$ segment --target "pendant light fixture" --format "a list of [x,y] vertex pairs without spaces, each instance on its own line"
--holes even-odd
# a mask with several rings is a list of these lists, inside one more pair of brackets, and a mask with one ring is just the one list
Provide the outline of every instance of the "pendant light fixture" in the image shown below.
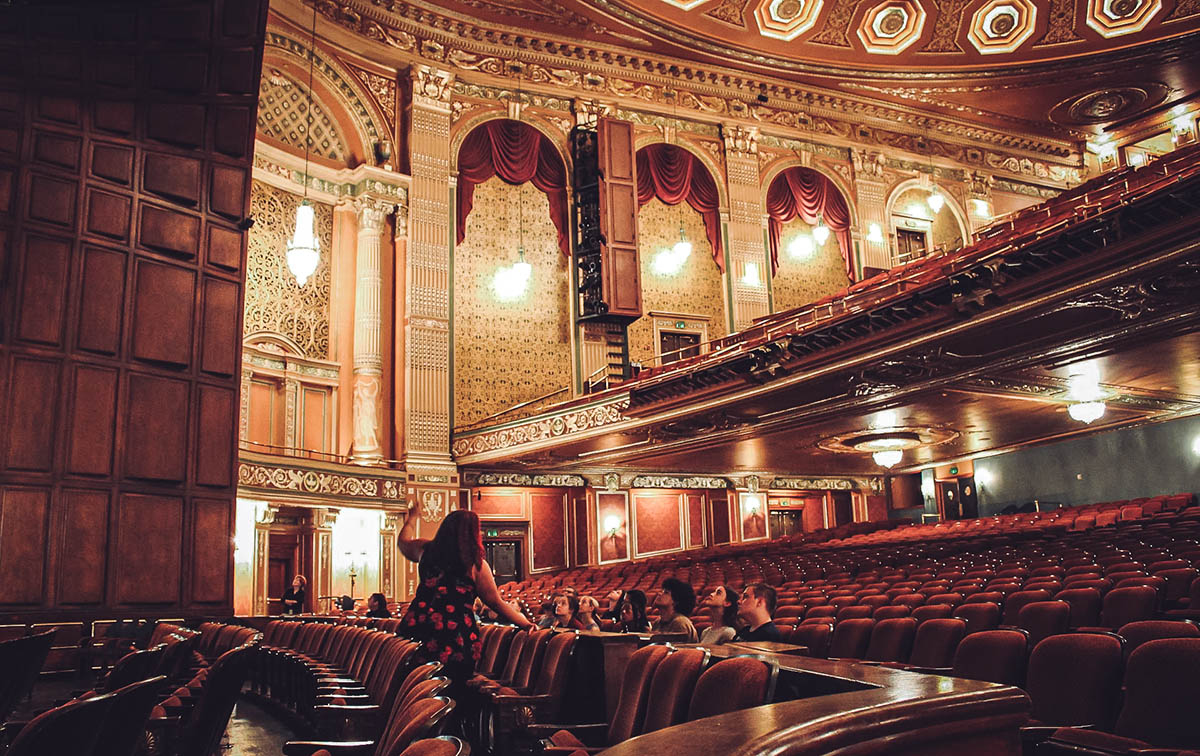
[[[514,188],[518,206],[518,260],[511,265],[500,267],[493,276],[492,288],[500,301],[512,301],[522,298],[527,291],[532,277],[532,267],[525,259],[525,252],[523,244],[523,206],[522,185],[518,185]],[[521,85],[522,72],[518,69],[518,78],[515,98],[517,105],[515,110],[516,120],[520,121],[521,107],[523,100]]]
[[687,239],[684,226],[683,213],[687,212],[681,208],[680,212],[679,239],[672,247],[665,247],[659,250],[654,256],[651,263],[653,271],[658,275],[665,276],[674,276],[680,272],[693,250],[693,244]]
[[819,246],[823,246],[828,240],[830,236],[830,229],[825,223],[822,213],[818,212],[816,219],[816,224],[813,228],[812,233],[813,237]]
[[931,189],[926,201],[935,216],[942,210],[945,204],[945,198],[936,185],[935,176],[935,168],[933,158],[933,151],[932,140],[929,136],[929,132],[927,130],[926,138],[929,154],[930,168],[929,172],[931,185]]
[[304,197],[297,209],[294,233],[286,248],[286,257],[288,266],[299,286],[303,287],[308,279],[316,270],[320,261],[320,245],[314,229],[315,215],[313,205],[308,201],[309,169],[313,97],[312,93],[315,53],[316,2],[314,3],[310,46],[309,51],[309,69],[306,120],[304,132],[305,144]]

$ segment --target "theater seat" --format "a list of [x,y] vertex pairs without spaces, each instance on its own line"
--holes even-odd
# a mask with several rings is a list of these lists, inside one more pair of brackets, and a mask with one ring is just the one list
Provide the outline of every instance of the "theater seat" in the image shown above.
[[1030,656],[1025,688],[1032,700],[1030,725],[1053,726],[1090,725],[1104,729],[1112,726],[1119,706],[1123,659],[1122,640],[1115,635],[1094,633],[1077,633],[1048,637],[1037,645]]
[[871,619],[856,619],[844,621],[835,625],[833,635],[828,653],[830,658],[863,659],[870,641],[875,622]]
[[833,634],[833,625],[829,623],[800,624],[787,635],[787,642],[807,647],[809,656],[816,658],[823,658],[827,657]]
[[953,616],[960,617],[967,621],[968,627],[968,633],[972,633],[995,629],[1000,625],[1001,612],[999,604],[988,602],[986,603],[966,603],[954,610]]
[[[696,684],[688,712],[689,721],[762,705],[769,702],[773,695],[778,668],[771,662],[753,657],[733,657],[715,663],[701,674]],[[870,622],[870,620],[849,620],[848,622]]]
[[1020,610],[1017,625],[1028,633],[1030,646],[1035,648],[1044,638],[1068,632],[1071,606],[1065,601],[1039,601],[1027,604]]
[[951,676],[1021,687],[1025,680],[1027,645],[1027,635],[1023,630],[1006,629],[982,631],[967,635],[959,644],[955,654]]
[[1150,641],[1171,638],[1200,638],[1200,627],[1190,621],[1164,620],[1148,620],[1131,622],[1121,627],[1117,632],[1125,641],[1125,654],[1127,658],[1140,646]]
[[1074,729],[1060,729],[1048,740],[1042,743],[1040,753],[1122,754],[1145,748],[1200,748],[1200,717],[1196,716],[1195,706],[1200,697],[1200,638],[1177,638],[1147,641],[1130,655],[1124,679],[1125,698],[1119,716],[1111,733]]

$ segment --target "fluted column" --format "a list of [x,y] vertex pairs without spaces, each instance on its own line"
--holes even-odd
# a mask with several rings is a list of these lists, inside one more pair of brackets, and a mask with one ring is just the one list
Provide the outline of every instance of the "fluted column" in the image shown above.
[[403,457],[406,470],[418,476],[445,477],[453,468],[450,453],[451,410],[450,405],[450,260],[452,219],[450,198],[453,186],[450,169],[451,73],[426,66],[415,66],[411,74],[412,96],[410,140],[412,177],[409,202],[406,284],[405,355],[405,424]]
[[390,206],[372,198],[363,197],[356,202],[358,225],[356,252],[356,269],[353,386],[353,435],[352,460],[361,464],[375,464],[382,460],[382,371],[380,294],[381,290],[381,236]]
[[749,326],[754,319],[769,314],[768,283],[770,268],[764,241],[764,210],[758,170],[758,131],[734,125],[722,124],[724,140],[729,197],[727,274],[730,278],[733,306],[733,328],[738,330]]
[[[862,268],[889,269],[892,265],[892,255],[890,241],[890,224],[886,215],[887,189],[887,180],[883,173],[884,158],[881,152],[853,149],[851,155],[854,171],[854,180],[855,201],[858,211],[860,237],[862,241]],[[877,224],[880,230],[880,238],[873,241],[869,235],[871,224]]]

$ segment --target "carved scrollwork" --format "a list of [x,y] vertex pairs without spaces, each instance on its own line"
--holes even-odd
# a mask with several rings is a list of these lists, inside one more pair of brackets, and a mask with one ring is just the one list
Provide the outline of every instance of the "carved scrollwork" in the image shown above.
[[579,475],[561,474],[490,473],[484,472],[464,476],[464,481],[467,485],[490,486],[521,486],[544,487],[583,487],[587,485],[586,479]]
[[673,476],[651,475],[638,475],[633,478],[630,484],[632,488],[690,489],[721,489],[731,487],[730,481],[725,478],[713,476]]

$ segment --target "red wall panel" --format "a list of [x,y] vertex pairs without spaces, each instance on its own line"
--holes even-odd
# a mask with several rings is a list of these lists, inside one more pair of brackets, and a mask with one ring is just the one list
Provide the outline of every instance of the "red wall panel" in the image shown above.
[[567,534],[566,523],[565,494],[560,491],[552,493],[544,492],[529,492],[529,499],[531,523],[530,528],[532,544],[532,569],[539,570],[566,567],[566,544]]
[[704,511],[705,497],[701,494],[687,494],[687,511],[689,528],[688,535],[688,548],[704,547],[705,543],[705,522]]
[[597,493],[597,532],[599,559],[603,562],[628,559],[630,556],[628,548],[628,501],[624,493],[602,493]]
[[678,550],[683,547],[681,536],[680,494],[641,493],[631,491],[631,504],[633,508],[636,525],[636,555],[642,555],[665,551]]
[[0,577],[0,604],[15,605],[36,605],[42,603],[45,596],[45,580],[47,564],[47,536],[49,528],[49,495],[47,491],[36,489],[2,489],[0,493]]
[[528,513],[525,506],[525,499],[523,493],[519,491],[496,491],[478,490],[478,497],[472,501],[471,508],[484,520],[493,519],[512,520],[517,519],[524,520],[528,519]]
[[589,509],[586,497],[581,491],[571,503],[572,510],[573,544],[573,565],[583,565],[591,563],[590,552],[589,527]]
[[729,504],[726,491],[709,495],[712,517],[712,544],[730,543],[731,536]]
[[106,491],[68,490],[61,494],[59,507],[62,511],[62,549],[57,561],[57,600],[59,604],[102,605],[105,598],[105,566],[108,547],[109,517],[109,495]]

